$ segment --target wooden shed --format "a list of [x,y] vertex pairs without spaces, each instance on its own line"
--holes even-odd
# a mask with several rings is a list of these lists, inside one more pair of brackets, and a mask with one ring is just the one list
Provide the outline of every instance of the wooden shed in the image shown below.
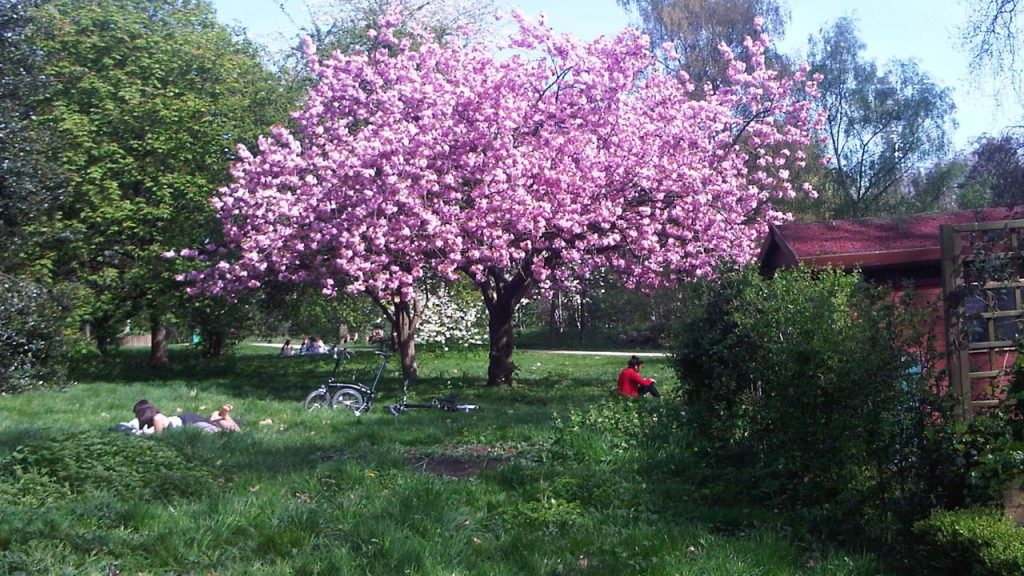
[[[1016,345],[1024,310],[1024,207],[1009,209],[925,213],[885,218],[871,218],[810,223],[793,223],[771,226],[759,259],[761,273],[769,277],[778,269],[799,265],[828,266],[850,270],[859,269],[867,280],[891,286],[894,293],[909,285],[923,297],[921,301],[931,312],[931,325],[940,352],[945,354],[949,389],[960,396],[965,417],[996,403],[1016,355]],[[984,253],[1011,255],[1000,279],[981,278],[975,272]]]

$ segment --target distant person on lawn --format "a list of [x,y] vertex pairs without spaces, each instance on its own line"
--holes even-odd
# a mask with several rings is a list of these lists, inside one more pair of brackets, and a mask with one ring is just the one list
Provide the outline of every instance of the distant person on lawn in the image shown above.
[[617,391],[621,394],[628,397],[639,397],[649,393],[654,397],[659,398],[662,396],[655,386],[656,380],[643,378],[639,373],[643,365],[643,361],[635,355],[629,358],[626,368],[621,371],[618,377],[618,384]]
[[309,353],[316,354],[324,354],[328,352],[328,348],[318,336],[313,336],[315,337],[311,337],[309,345]]

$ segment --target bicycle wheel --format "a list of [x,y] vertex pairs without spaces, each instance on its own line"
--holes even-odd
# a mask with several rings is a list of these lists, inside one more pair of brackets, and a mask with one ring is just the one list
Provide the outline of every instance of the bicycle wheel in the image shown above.
[[363,392],[357,388],[345,386],[340,388],[334,395],[331,401],[331,408],[343,408],[347,409],[357,416],[358,416],[368,411],[370,406]]
[[330,407],[330,396],[327,390],[322,389],[318,389],[309,394],[304,401],[303,406],[306,411],[312,411],[317,409]]

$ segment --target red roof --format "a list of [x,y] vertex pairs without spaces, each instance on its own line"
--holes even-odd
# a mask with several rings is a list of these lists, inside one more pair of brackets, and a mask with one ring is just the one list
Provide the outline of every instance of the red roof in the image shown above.
[[804,263],[815,265],[830,265],[851,268],[857,266],[864,268],[926,262],[940,260],[940,246],[939,227],[943,224],[969,224],[979,222],[1024,219],[1024,206],[1011,209],[1001,208],[947,212],[932,212],[885,218],[870,218],[809,223],[790,223],[771,227],[760,257],[762,271]]

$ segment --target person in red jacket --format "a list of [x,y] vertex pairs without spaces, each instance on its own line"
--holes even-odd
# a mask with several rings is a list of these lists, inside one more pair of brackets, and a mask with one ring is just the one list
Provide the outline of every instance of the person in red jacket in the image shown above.
[[655,386],[656,380],[643,378],[639,373],[643,365],[643,361],[638,357],[633,354],[628,361],[627,367],[621,371],[618,377],[618,392],[624,396],[635,397],[643,396],[648,393],[657,398],[662,396]]

